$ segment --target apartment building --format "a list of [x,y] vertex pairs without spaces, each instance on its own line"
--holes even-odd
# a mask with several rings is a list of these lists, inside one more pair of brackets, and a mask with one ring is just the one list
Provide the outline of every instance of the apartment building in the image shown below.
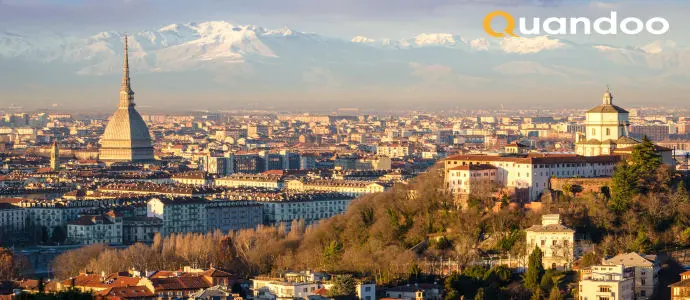
[[118,245],[123,243],[123,227],[121,217],[117,216],[112,211],[104,214],[90,215],[83,215],[67,224],[67,242],[72,243],[85,245],[101,243]]
[[357,197],[363,195],[373,193],[382,192],[386,190],[388,186],[382,183],[367,181],[341,180],[330,180],[317,179],[313,180],[290,180],[285,183],[285,188],[289,191],[303,192],[312,191],[319,191],[339,193],[353,197]]
[[302,194],[276,199],[270,199],[259,202],[263,205],[264,223],[269,224],[276,224],[285,223],[288,225],[294,220],[304,220],[306,224],[311,224],[323,219],[331,217],[345,212],[353,198],[336,194]]
[[644,300],[649,299],[654,292],[658,279],[658,273],[660,269],[660,265],[657,259],[656,255],[644,255],[633,252],[631,253],[620,254],[608,259],[604,260],[604,265],[614,265],[623,264],[634,269],[634,278],[635,298],[639,300]]
[[240,187],[254,187],[270,189],[282,189],[284,185],[283,175],[267,174],[232,174],[234,175],[215,179],[215,185],[221,187],[231,187],[235,188]]
[[255,202],[247,201],[208,200],[201,198],[153,198],[147,202],[147,217],[154,217],[162,220],[161,235],[167,235],[174,233],[198,232],[202,233],[209,232],[216,230],[229,231],[255,227],[263,222],[263,206]]
[[621,265],[596,265],[580,271],[580,278],[578,296],[580,300],[631,300],[635,299],[634,290],[634,269]]

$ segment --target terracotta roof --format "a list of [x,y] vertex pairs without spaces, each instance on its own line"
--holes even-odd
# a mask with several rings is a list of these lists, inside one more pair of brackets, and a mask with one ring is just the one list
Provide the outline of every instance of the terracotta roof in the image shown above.
[[210,287],[210,283],[206,281],[203,277],[197,276],[184,277],[160,278],[152,278],[151,280],[156,291],[157,292],[161,291],[174,290],[196,290]]
[[203,276],[214,277],[232,277],[232,274],[228,272],[214,268],[210,268],[212,269],[207,270],[202,273]]
[[322,296],[326,296],[326,295],[328,292],[328,290],[324,288],[319,288],[312,292],[313,294]]
[[126,287],[112,287],[102,291],[96,293],[95,296],[106,297],[109,299],[126,299],[131,298],[152,297],[154,296],[153,292],[149,290],[146,286],[130,286]]

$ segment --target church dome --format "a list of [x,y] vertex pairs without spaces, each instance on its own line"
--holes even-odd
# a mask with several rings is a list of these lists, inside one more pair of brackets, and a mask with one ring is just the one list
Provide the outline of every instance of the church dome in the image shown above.
[[125,108],[119,108],[112,116],[109,121],[101,140],[101,144],[104,146],[109,146],[113,144],[118,144],[123,146],[142,147],[151,147],[151,138],[148,127],[139,113],[132,106]]

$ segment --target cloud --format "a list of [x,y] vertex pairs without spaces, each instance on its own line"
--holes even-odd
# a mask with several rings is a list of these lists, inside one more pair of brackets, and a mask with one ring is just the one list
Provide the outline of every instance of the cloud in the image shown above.
[[533,38],[524,37],[512,38],[506,38],[501,41],[501,47],[506,53],[526,54],[537,53],[544,50],[549,50],[561,48],[568,45],[557,39],[552,39],[547,36],[538,36]]
[[103,25],[114,24],[122,25],[149,16],[153,9],[152,2],[145,0],[87,0],[76,2],[72,0],[64,2],[41,0],[0,0],[0,26],[4,27],[17,26],[45,26],[49,24],[53,26],[68,25],[86,25],[99,24]]
[[607,10],[614,9],[618,7],[618,3],[610,2],[596,1],[594,1],[589,4],[589,7],[597,9],[603,9]]

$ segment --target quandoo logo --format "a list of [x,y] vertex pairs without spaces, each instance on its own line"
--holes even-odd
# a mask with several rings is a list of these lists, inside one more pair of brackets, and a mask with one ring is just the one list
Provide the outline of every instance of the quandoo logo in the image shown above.
[[[662,35],[669,31],[670,25],[666,19],[661,17],[654,17],[644,21],[638,18],[632,17],[628,17],[618,21],[618,12],[612,11],[608,17],[602,17],[598,18],[593,21],[589,18],[585,17],[575,17],[571,18],[559,17],[550,17],[542,20],[536,17],[529,22],[527,18],[519,17],[517,24],[514,17],[508,12],[498,10],[487,14],[483,21],[484,30],[491,36],[499,38],[508,36],[515,37],[519,37],[515,32],[517,26],[517,31],[523,35],[537,35],[541,34],[558,35],[572,35],[581,34],[590,35],[594,33],[602,35],[615,35],[621,33],[629,35],[636,35],[645,31],[654,35]],[[492,21],[496,18],[503,18],[506,22],[506,27],[499,31],[492,29]]]

